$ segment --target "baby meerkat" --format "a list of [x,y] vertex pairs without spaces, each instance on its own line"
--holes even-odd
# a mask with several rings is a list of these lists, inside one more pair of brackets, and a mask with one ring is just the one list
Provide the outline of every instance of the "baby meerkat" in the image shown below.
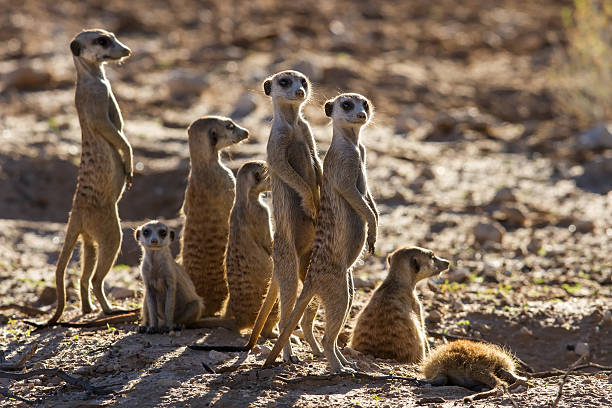
[[382,284],[376,289],[369,302],[359,315],[352,336],[350,347],[356,350],[382,358],[394,359],[404,363],[419,363],[424,359],[429,349],[423,315],[423,309],[415,290],[415,286],[418,281],[437,275],[447,270],[450,262],[434,255],[432,251],[416,247],[405,247],[395,251],[387,257],[389,272]]
[[312,258],[301,293],[287,323],[283,326],[281,334],[263,366],[268,366],[273,363],[311,299],[315,296],[322,301],[325,311],[325,334],[322,341],[326,358],[330,364],[333,372],[354,372],[340,351],[337,345],[338,334],[344,325],[351,307],[354,290],[352,272],[352,267],[362,252],[366,243],[368,251],[373,254],[377,233],[378,214],[368,187],[366,173],[365,147],[360,140],[360,133],[363,126],[367,124],[372,115],[371,103],[362,95],[352,93],[340,95],[325,104],[325,112],[333,121],[333,139],[325,157],[320,210],[317,219]]
[[184,202],[181,212],[185,219],[181,240],[180,261],[193,282],[197,293],[203,298],[205,307],[202,316],[211,316],[222,309],[228,294],[228,288],[226,279],[225,260],[229,234],[229,219],[235,196],[235,179],[231,171],[220,161],[220,151],[247,138],[249,134],[247,130],[239,126],[229,118],[214,116],[207,116],[198,119],[189,126],[188,131],[191,166]]
[[116,39],[114,34],[104,30],[83,30],[69,43],[77,73],[75,103],[82,132],[82,150],[77,185],[67,226],[66,236],[56,267],[56,281],[57,303],[55,314],[43,327],[58,322],[63,312],[66,301],[64,282],[65,270],[78,239],[82,239],[81,256],[82,270],[80,284],[82,314],[90,313],[93,309],[90,297],[90,285],[105,314],[111,314],[124,311],[111,307],[103,291],[103,282],[114,263],[121,245],[122,235],[117,206],[126,185],[131,186],[133,171],[133,160],[132,149],[123,132],[123,119],[103,66],[108,62],[121,62],[130,56],[131,50]]
[[176,263],[171,254],[169,246],[175,239],[175,233],[163,223],[158,221],[151,221],[137,228],[134,233],[134,237],[143,249],[143,257],[140,267],[145,289],[144,301],[142,311],[142,325],[141,330],[150,333],[172,330],[177,326],[187,326],[199,319],[203,309],[202,299],[197,295],[194,285],[182,267]]
[[[206,318],[199,323],[200,327],[213,327],[222,326],[239,332],[244,329],[252,328],[267,292],[273,272],[272,249],[272,238],[269,209],[261,199],[261,194],[271,189],[267,165],[264,161],[251,161],[242,165],[237,174],[236,200],[230,216],[230,235],[226,260],[229,297],[224,317],[220,318],[216,317]],[[278,305],[275,306],[263,328],[262,335],[266,337],[272,337],[274,327],[278,321]]]
[[436,386],[447,385],[454,385],[464,387],[474,391],[482,391],[487,388],[491,391],[480,392],[465,399],[471,401],[486,398],[494,395],[498,395],[507,384],[512,384],[511,388],[526,384],[526,379],[515,374],[517,369],[515,360],[508,352],[496,345],[465,340],[458,340],[451,343],[441,345],[435,348],[422,364],[422,371],[431,384]]

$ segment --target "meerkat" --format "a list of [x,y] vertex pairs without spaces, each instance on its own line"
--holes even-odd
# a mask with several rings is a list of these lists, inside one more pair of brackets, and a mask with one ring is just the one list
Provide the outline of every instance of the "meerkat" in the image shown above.
[[359,138],[363,126],[367,124],[372,115],[371,103],[362,95],[351,93],[340,95],[325,103],[325,114],[333,119],[333,135],[330,147],[325,157],[320,210],[317,219],[312,257],[303,288],[289,319],[263,366],[271,365],[288,339],[298,320],[313,297],[320,299],[325,310],[325,333],[322,341],[325,355],[334,373],[355,372],[341,353],[337,344],[338,335],[345,323],[351,306],[354,292],[352,268],[367,243],[367,250],[373,255],[377,232],[378,213],[367,184],[365,149]]
[[424,322],[423,309],[414,287],[418,281],[437,275],[447,270],[450,262],[434,255],[432,251],[416,247],[404,247],[393,252],[387,258],[389,272],[385,280],[375,291],[366,307],[360,312],[351,338],[350,347],[361,352],[373,355],[380,358],[392,359],[405,363],[419,363],[423,361],[429,349]]
[[81,256],[82,270],[80,284],[82,314],[89,313],[94,309],[90,298],[90,285],[105,315],[124,311],[111,308],[103,290],[103,281],[113,265],[121,245],[122,235],[117,206],[126,185],[131,186],[133,174],[133,156],[131,146],[123,132],[123,119],[103,66],[108,62],[122,62],[131,55],[130,49],[119,41],[113,33],[99,29],[83,31],[75,36],[70,45],[77,74],[75,103],[82,132],[82,150],[77,183],[67,226],[65,239],[56,268],[56,282],[57,304],[55,314],[44,326],[52,325],[59,321],[66,303],[66,294],[64,284],[65,271],[78,238],[82,239]]
[[[273,247],[269,208],[261,199],[261,194],[270,190],[270,183],[267,166],[264,161],[251,161],[242,165],[237,174],[236,198],[230,217],[230,234],[226,259],[227,275],[229,290],[229,298],[224,316],[220,318],[215,317],[202,319],[199,325],[203,327],[214,327],[221,326],[239,332],[248,328],[252,328],[267,292],[273,271],[272,251]],[[273,336],[273,331],[278,319],[278,305],[275,305],[263,328],[262,335],[269,338]]]
[[[454,385],[467,388],[478,393],[466,398],[468,402],[499,394],[508,384],[512,384],[511,389],[526,383],[526,379],[516,374],[517,368],[516,361],[508,352],[496,345],[465,340],[458,340],[451,343],[441,345],[435,348],[422,364],[422,372],[432,385],[438,386],[447,385]],[[490,391],[480,392],[488,388]]]
[[[271,97],[274,111],[273,121],[267,147],[267,163],[269,168],[273,211],[276,229],[274,234],[273,255],[274,272],[268,292],[256,320],[247,345],[237,347],[231,346],[195,345],[189,347],[200,350],[248,351],[254,347],[277,300],[280,299],[280,329],[284,328],[297,297],[299,281],[303,281],[310,261],[314,236],[314,221],[320,205],[320,189],[322,177],[322,168],[310,126],[302,114],[302,107],[309,99],[311,84],[306,76],[296,71],[282,71],[264,80],[264,93]],[[317,305],[314,301],[307,309],[301,324],[305,339],[309,344],[313,353],[318,356],[323,354],[320,346],[313,335],[313,321],[317,311]],[[298,362],[297,357],[293,355],[291,345],[287,342],[283,355],[285,361]]]
[[191,167],[181,213],[185,220],[180,242],[180,252],[179,259],[195,286],[197,293],[203,298],[205,307],[202,316],[211,316],[223,309],[228,293],[228,288],[226,279],[225,260],[229,234],[229,219],[235,196],[235,176],[220,160],[220,151],[247,138],[250,133],[228,118],[215,116],[205,116],[194,121],[188,128],[188,137]]
[[191,323],[198,321],[203,310],[203,302],[201,297],[197,295],[194,285],[184,270],[173,258],[169,247],[175,238],[175,233],[163,223],[158,221],[151,221],[137,228],[134,232],[134,237],[143,249],[143,254],[140,269],[145,289],[145,293],[142,311],[142,323],[141,330],[150,333],[162,332],[173,330],[176,326],[187,326]]

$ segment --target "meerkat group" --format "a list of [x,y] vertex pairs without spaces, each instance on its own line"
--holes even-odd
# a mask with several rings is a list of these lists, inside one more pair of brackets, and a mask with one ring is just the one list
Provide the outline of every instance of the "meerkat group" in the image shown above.
[[[378,229],[379,213],[369,188],[366,173],[366,150],[361,140],[361,132],[374,115],[371,101],[357,93],[343,93],[325,103],[323,110],[332,121],[332,142],[321,165],[312,131],[301,111],[311,92],[311,82],[298,71],[282,71],[263,81],[264,93],[271,98],[274,113],[267,149],[267,162],[257,161],[245,163],[238,172],[238,183],[230,170],[220,161],[220,151],[246,139],[250,132],[227,117],[207,116],[195,120],[187,130],[191,166],[181,214],[184,218],[178,262],[172,257],[169,246],[176,237],[174,231],[158,220],[137,227],[134,236],[144,251],[140,268],[145,288],[141,331],[148,333],[163,332],[176,328],[226,327],[238,332],[252,327],[248,344],[243,347],[195,345],[193,349],[247,351],[255,345],[260,334],[271,338],[277,321],[281,332],[264,365],[271,365],[282,350],[284,361],[298,363],[288,339],[300,320],[304,336],[315,356],[325,355],[334,373],[353,373],[357,367],[344,357],[338,345],[338,336],[347,321],[355,293],[352,272],[353,265],[365,251],[374,255]],[[104,69],[104,63],[124,61],[132,51],[106,30],[84,30],[73,39],[70,46],[77,72],[75,101],[82,131],[82,152],[78,182],[56,271],[57,310],[47,324],[52,325],[60,319],[66,302],[63,274],[79,236],[82,241],[81,301],[83,314],[91,312],[90,284],[105,314],[114,314],[101,286],[117,255],[122,239],[117,206],[125,187],[132,184],[132,149],[123,132],[123,119]],[[450,263],[422,247],[400,248],[387,257],[390,272],[359,316],[349,344],[356,350],[406,363],[420,364],[423,372],[433,385],[456,384],[480,391],[484,386],[495,390],[507,382],[519,381],[514,360],[506,351],[488,344],[458,341],[429,351],[422,306],[414,289],[417,282],[447,271]],[[313,335],[313,323],[320,301],[325,311],[325,333],[322,339],[323,350]],[[275,223],[273,238],[269,210],[259,195],[272,191],[272,211]]]

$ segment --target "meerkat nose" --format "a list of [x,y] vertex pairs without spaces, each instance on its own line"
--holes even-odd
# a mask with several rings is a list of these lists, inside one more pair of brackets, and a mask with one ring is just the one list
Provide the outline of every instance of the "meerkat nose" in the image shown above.
[[158,240],[156,239],[151,239],[151,243],[153,244],[157,244],[158,242]]
[[295,92],[296,96],[300,97],[304,97],[305,94],[303,89],[299,88],[301,89],[299,89]]
[[364,112],[359,112],[357,115],[358,118],[361,119],[366,119],[366,113]]

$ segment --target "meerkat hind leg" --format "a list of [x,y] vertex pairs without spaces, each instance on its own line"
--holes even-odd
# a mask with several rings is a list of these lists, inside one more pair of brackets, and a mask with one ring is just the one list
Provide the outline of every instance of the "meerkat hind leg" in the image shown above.
[[314,320],[318,311],[319,305],[317,299],[313,298],[307,307],[301,320],[300,324],[306,341],[309,345],[314,356],[319,357],[323,357],[324,353],[319,343],[314,336],[313,329],[314,324]]
[[80,289],[82,313],[86,314],[90,313],[95,309],[91,301],[90,289],[92,276],[97,262],[97,249],[91,238],[83,233],[82,239],[81,256],[82,272],[80,280]]
[[[291,313],[295,306],[298,288],[298,261],[296,252],[288,244],[284,238],[275,237],[273,254],[274,258],[274,267],[275,273],[278,277],[280,296],[280,329],[282,334],[288,324]],[[288,340],[283,349],[283,361],[290,362],[295,364],[300,363],[298,357],[293,355],[291,344]]]
[[110,215],[115,219],[106,219],[104,223],[100,223],[95,229],[96,235],[94,237],[98,244],[98,260],[92,282],[94,294],[101,305],[104,314],[109,315],[127,312],[124,309],[111,307],[104,293],[103,284],[105,278],[115,262],[121,244],[122,234],[116,210],[106,216]]
[[337,346],[337,339],[344,322],[345,316],[349,303],[349,297],[347,281],[345,280],[337,286],[333,284],[328,285],[328,291],[321,296],[325,310],[325,333],[322,341],[325,354],[327,359],[331,365],[332,371],[336,373],[355,373],[354,369],[350,367],[345,367],[339,357],[340,353]]
[[271,311],[261,332],[262,336],[268,339],[277,338],[280,334],[275,328],[277,323],[279,319],[279,303],[277,300],[273,307],[272,311]]

